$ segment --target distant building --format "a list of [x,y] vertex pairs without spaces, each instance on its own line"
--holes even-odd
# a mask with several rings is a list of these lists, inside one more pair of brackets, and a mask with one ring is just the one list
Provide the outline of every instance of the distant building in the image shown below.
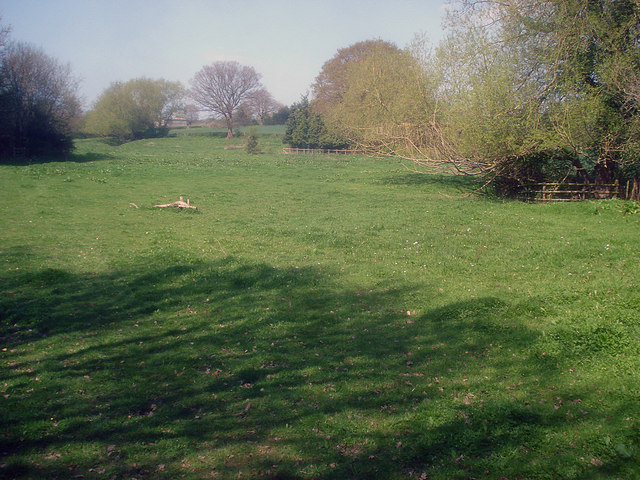
[[184,115],[173,115],[166,123],[166,127],[172,128],[181,127],[185,127],[189,126],[189,122],[188,121]]

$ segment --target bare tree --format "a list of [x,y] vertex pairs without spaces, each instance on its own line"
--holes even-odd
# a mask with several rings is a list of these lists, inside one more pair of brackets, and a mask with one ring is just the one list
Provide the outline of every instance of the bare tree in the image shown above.
[[263,88],[258,90],[247,99],[246,104],[249,110],[257,119],[261,126],[264,122],[265,118],[276,111],[283,106],[273,98],[273,96],[265,89]]
[[194,101],[204,108],[221,117],[225,120],[228,132],[226,138],[232,138],[233,116],[238,107],[256,92],[262,88],[260,81],[261,76],[251,67],[242,65],[234,61],[218,61],[204,67],[197,73],[191,81],[191,95]]
[[[11,28],[8,26],[4,26],[0,23],[0,59],[1,59],[4,51]],[[0,22],[1,22],[2,18],[0,15]]]
[[192,104],[187,104],[185,107],[184,112],[188,127],[189,126],[196,122],[200,119],[200,113],[198,107]]

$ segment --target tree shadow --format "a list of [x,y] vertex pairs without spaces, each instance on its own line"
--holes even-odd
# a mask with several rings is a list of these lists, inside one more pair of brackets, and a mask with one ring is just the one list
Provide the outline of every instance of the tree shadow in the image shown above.
[[402,175],[400,174],[394,176],[382,179],[381,182],[387,185],[414,186],[444,186],[448,188],[469,192],[478,190],[482,185],[478,178],[466,175],[456,175],[452,173],[430,173],[408,172]]
[[66,161],[74,163],[84,163],[95,162],[105,160],[109,160],[114,157],[108,154],[91,152],[87,152],[82,154],[74,153],[70,155]]
[[[0,449],[3,459],[0,476],[40,478],[69,477],[201,478],[214,472],[222,478],[237,477],[241,471],[252,478],[384,478],[429,475],[435,478],[507,477],[528,478],[527,474],[563,468],[540,445],[581,426],[582,418],[567,419],[568,400],[573,393],[584,404],[595,404],[594,393],[568,389],[553,393],[566,399],[558,410],[548,392],[562,374],[556,363],[530,355],[540,335],[520,322],[508,323],[505,319],[540,314],[541,300],[532,298],[511,306],[491,296],[429,309],[422,316],[408,316],[402,304],[409,291],[391,287],[365,291],[345,290],[337,285],[332,274],[312,267],[284,268],[227,258],[218,261],[168,266],[161,261],[105,274],[77,273],[56,269],[4,272],[0,278],[7,295],[0,300],[0,335],[6,352],[0,370],[7,385],[2,399]],[[570,463],[577,479],[586,473],[563,442],[559,458]],[[618,411],[593,411],[588,422],[597,423],[630,407],[620,403]],[[627,462],[610,458],[597,471],[623,472]],[[540,392],[541,398],[523,398],[521,391]],[[540,379],[536,385],[518,385],[521,379]]]
[[115,147],[120,146],[128,142],[124,140],[116,137],[105,137],[100,139],[100,143],[102,143],[109,146]]
[[11,166],[21,166],[38,165],[56,162],[81,163],[87,163],[112,159],[113,157],[107,154],[87,152],[82,154],[72,153],[65,155],[51,155],[41,156],[19,157],[0,158],[0,164]]

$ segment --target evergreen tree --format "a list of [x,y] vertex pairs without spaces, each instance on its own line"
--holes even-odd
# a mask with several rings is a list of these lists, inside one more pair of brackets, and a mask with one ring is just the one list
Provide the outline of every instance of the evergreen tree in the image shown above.
[[288,144],[292,147],[296,148],[321,149],[333,149],[344,148],[348,145],[344,140],[333,134],[328,130],[321,116],[313,111],[313,108],[306,96],[297,103],[292,106],[290,115],[286,123],[286,131],[283,139],[283,143]]

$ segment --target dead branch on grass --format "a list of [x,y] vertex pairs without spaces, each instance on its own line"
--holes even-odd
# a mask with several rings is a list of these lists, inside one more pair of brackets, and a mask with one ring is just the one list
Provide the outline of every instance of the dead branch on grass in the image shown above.
[[188,198],[186,202],[185,203],[182,196],[181,195],[179,200],[175,202],[167,204],[154,205],[154,208],[163,208],[174,207],[180,209],[187,208],[197,210],[197,207],[195,206],[190,205],[189,200]]

